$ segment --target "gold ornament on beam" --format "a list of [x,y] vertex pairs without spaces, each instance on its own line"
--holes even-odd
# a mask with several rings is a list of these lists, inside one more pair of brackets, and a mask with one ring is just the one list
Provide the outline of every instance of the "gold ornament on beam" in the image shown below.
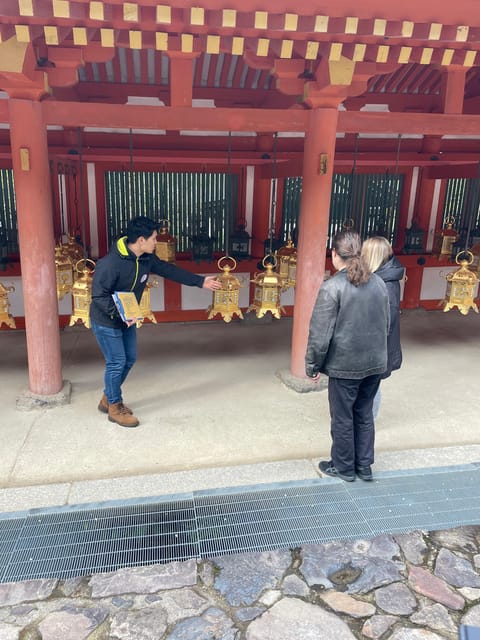
[[157,321],[153,312],[151,308],[151,293],[150,289],[155,287],[156,289],[160,283],[157,279],[150,279],[147,283],[141,297],[139,305],[142,317],[142,319],[137,321],[136,325],[139,329],[144,323],[145,319],[149,319],[151,323],[157,324]]
[[9,312],[10,306],[11,306],[8,298],[8,292],[12,292],[15,291],[15,287],[13,285],[9,287],[5,287],[1,282],[0,284],[0,327],[4,323],[11,328],[15,329],[16,325],[15,321],[13,317]]
[[[213,301],[207,310],[209,320],[220,314],[226,323],[230,322],[234,316],[238,316],[242,320],[244,315],[238,305],[239,301],[239,295],[242,284],[238,278],[230,273],[236,268],[237,264],[236,260],[230,256],[224,256],[217,261],[218,268],[222,270],[223,274],[217,276],[216,280],[220,282],[222,287],[213,291]],[[233,266],[228,263],[229,259]]]
[[[479,281],[475,273],[468,268],[473,262],[473,254],[469,251],[462,251],[456,257],[456,263],[460,264],[460,268],[446,276],[447,284],[446,294],[443,303],[443,311],[446,312],[456,306],[462,315],[467,315],[469,310],[472,309],[478,314],[478,308],[474,301],[474,293],[476,286]],[[463,255],[467,255],[469,259],[458,259]]]
[[71,258],[65,249],[65,245],[57,245],[55,248],[55,260],[56,278],[57,296],[58,300],[62,300],[64,296],[72,291],[74,277],[73,272],[73,263]]
[[158,258],[166,262],[175,263],[176,259],[176,238],[169,233],[169,223],[167,219],[163,219],[159,221],[160,225],[160,231],[157,235],[155,250],[155,253]]
[[289,235],[287,242],[284,246],[277,250],[275,254],[277,261],[278,268],[277,271],[280,276],[282,283],[282,289],[285,290],[295,286],[296,280],[296,263],[297,251],[290,236]]
[[[82,322],[86,328],[90,328],[90,317],[89,312],[90,308],[93,273],[96,264],[91,259],[83,259],[76,262],[75,269],[79,275],[74,284],[72,289],[73,303],[73,313],[70,318],[69,327]],[[93,265],[93,270],[89,268],[88,264]],[[80,268],[81,263],[83,263],[83,267]]]
[[281,312],[285,314],[285,310],[281,305],[281,301],[282,281],[280,276],[274,269],[276,266],[276,259],[272,254],[263,257],[262,264],[265,268],[265,272],[260,272],[255,274],[254,279],[250,281],[255,284],[254,291],[254,299],[252,304],[248,307],[247,312],[255,311],[257,318],[262,318],[268,311],[279,320],[281,316]]

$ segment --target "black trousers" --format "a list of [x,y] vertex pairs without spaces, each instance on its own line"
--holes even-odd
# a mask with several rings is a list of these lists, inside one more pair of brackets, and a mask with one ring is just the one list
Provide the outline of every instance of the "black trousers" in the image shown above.
[[372,465],[374,461],[374,442],[375,438],[373,414],[373,401],[379,387],[381,379],[381,375],[374,375],[361,379],[353,379],[329,378],[328,393],[331,421],[331,435],[332,439],[331,456],[334,467],[340,472],[348,475],[355,473],[355,468]]

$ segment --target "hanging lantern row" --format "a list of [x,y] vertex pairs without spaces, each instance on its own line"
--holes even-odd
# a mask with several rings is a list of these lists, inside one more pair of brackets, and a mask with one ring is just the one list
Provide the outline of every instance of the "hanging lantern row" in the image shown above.
[[473,262],[473,254],[469,251],[462,251],[456,257],[456,263],[460,265],[460,268],[446,276],[447,286],[445,298],[443,302],[443,311],[446,312],[457,306],[461,314],[466,315],[471,308],[478,314],[478,308],[474,301],[475,288],[479,281],[478,277],[472,270],[468,268]]
[[149,321],[157,325],[157,321],[155,317],[151,308],[151,288],[157,288],[161,282],[155,278],[151,278],[153,279],[148,280],[145,287],[141,297],[139,305],[142,316],[142,319],[137,321],[136,325],[138,329],[143,325],[146,319],[151,320]]
[[457,231],[453,227],[455,221],[455,217],[451,217],[446,220],[446,226],[435,235],[433,252],[439,260],[451,259],[452,254],[452,246],[457,241],[458,237]]
[[56,275],[57,297],[60,301],[67,293],[71,293],[74,282],[78,274],[74,268],[76,263],[85,258],[84,249],[78,242],[74,234],[69,233],[67,237],[67,242],[62,244],[56,245],[55,250],[55,261]]
[[235,232],[231,234],[229,238],[230,248],[230,256],[238,260],[247,259],[250,257],[250,241],[251,237],[246,230],[246,225],[242,222],[237,225]]
[[176,259],[176,239],[169,231],[169,222],[166,218],[159,221],[160,225],[160,231],[157,235],[155,248],[155,252],[158,258],[166,262],[175,263]]
[[278,272],[273,269],[278,265],[274,255],[264,257],[262,264],[265,268],[264,272],[256,273],[251,281],[254,285],[254,299],[252,304],[248,307],[247,312],[255,311],[257,318],[262,318],[268,311],[279,320],[282,313],[286,313],[284,309],[281,305],[281,292],[283,287],[281,278]]
[[211,262],[213,259],[213,249],[215,238],[209,236],[206,227],[201,227],[198,234],[190,237],[192,244],[192,259],[198,262],[203,261]]
[[67,242],[62,244],[63,251],[71,258],[73,264],[86,257],[83,246],[78,242],[76,235],[72,233],[67,233]]
[[282,284],[282,288],[284,291],[290,288],[295,287],[296,281],[297,251],[290,236],[289,236],[286,244],[275,252],[277,263],[277,271],[281,279]]
[[[219,314],[226,323],[230,322],[235,315],[243,320],[243,315],[239,305],[239,297],[240,289],[243,285],[237,277],[231,274],[231,271],[235,270],[237,263],[235,259],[230,256],[224,256],[217,261],[217,267],[224,272],[215,279],[220,282],[222,287],[213,291],[213,299],[212,304],[207,310],[208,314],[208,319],[212,319]],[[230,260],[231,264],[227,261]]]
[[0,327],[5,323],[8,327],[15,329],[16,325],[15,321],[13,317],[9,312],[11,306],[9,300],[8,296],[8,292],[16,291],[14,285],[7,287],[0,282]]
[[424,230],[420,229],[415,221],[412,221],[410,228],[405,229],[405,241],[403,249],[404,253],[409,254],[418,254],[422,253],[423,247]]
[[58,300],[62,300],[64,296],[72,291],[74,278],[73,271],[73,263],[71,257],[65,250],[63,245],[57,245],[55,248],[55,258],[56,280],[57,296]]
[[[70,318],[69,326],[73,326],[76,324],[83,324],[90,329],[90,318],[89,314],[91,299],[91,294],[93,274],[95,266],[94,260],[86,259],[81,259],[75,265],[74,269],[78,275],[72,288],[73,306],[73,312]],[[92,265],[92,269],[89,265]]]

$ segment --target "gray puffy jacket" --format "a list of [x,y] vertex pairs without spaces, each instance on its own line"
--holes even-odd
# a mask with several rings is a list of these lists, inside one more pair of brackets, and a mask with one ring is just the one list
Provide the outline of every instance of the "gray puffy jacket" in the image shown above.
[[361,379],[371,375],[382,374],[387,369],[387,337],[390,319],[387,289],[381,278],[373,274],[366,284],[355,286],[348,281],[345,269],[341,270],[321,286],[311,318],[306,357],[306,374],[311,377],[320,372],[331,377],[353,379]]

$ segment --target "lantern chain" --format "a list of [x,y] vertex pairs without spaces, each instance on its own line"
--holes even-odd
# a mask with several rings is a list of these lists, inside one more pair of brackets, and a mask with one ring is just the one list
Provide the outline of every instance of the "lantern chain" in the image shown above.
[[57,165],[57,176],[59,179],[59,193],[60,205],[61,225],[61,229],[62,237],[61,241],[63,241],[63,237],[65,234],[64,206],[63,182],[63,164],[59,162]]
[[[467,233],[465,238],[465,242],[464,253],[467,254],[469,242],[470,242],[470,237],[474,214],[474,207],[470,204],[469,218],[468,221]],[[477,168],[477,179],[478,185],[480,188],[480,161]]]
[[273,255],[273,236],[275,229],[275,224],[277,200],[277,150],[278,132],[275,132],[274,136],[273,157],[273,175],[271,187],[271,196],[270,219],[269,223],[270,227],[269,234],[269,255]]
[[227,174],[226,187],[225,228],[225,255],[227,259],[229,256],[230,219],[232,211],[231,202],[232,198],[231,177],[231,160],[232,148],[231,143],[232,133],[230,130],[228,135],[227,158]]
[[79,126],[77,130],[78,140],[79,164],[79,180],[80,202],[81,229],[82,241],[84,252],[87,256],[86,235],[85,208],[84,182],[83,169],[83,146],[81,129]]

